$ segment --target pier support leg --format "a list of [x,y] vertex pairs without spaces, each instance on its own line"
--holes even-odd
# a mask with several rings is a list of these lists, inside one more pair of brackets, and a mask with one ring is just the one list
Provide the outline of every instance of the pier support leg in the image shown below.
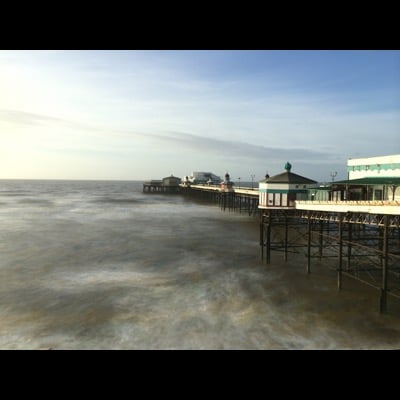
[[264,258],[264,217],[262,214],[260,222],[260,258],[262,262]]
[[383,262],[384,252],[384,229],[380,227],[377,228],[378,234],[378,248],[380,256],[380,264],[383,269],[384,260]]
[[285,229],[284,236],[285,234],[284,241],[284,261],[287,261],[288,257],[288,219],[289,218],[285,217]]
[[269,264],[270,264],[271,254],[271,228],[272,218],[270,212],[269,212],[267,217],[266,236],[266,263]]
[[318,254],[320,259],[322,258],[323,252],[323,220],[320,220],[319,223],[319,249]]
[[389,222],[388,215],[385,215],[384,218],[383,241],[383,254],[382,277],[382,283],[380,299],[380,313],[386,312],[387,306],[387,289],[388,283],[387,279],[388,271],[388,232]]
[[348,240],[347,259],[347,268],[345,269],[350,270],[351,268],[351,262],[352,244],[352,230],[353,224],[349,222],[348,223]]
[[337,285],[339,290],[343,289],[342,288],[342,272],[343,252],[343,217],[344,216],[340,215],[339,220],[339,260],[337,280]]
[[311,228],[311,215],[310,211],[308,211],[307,230],[307,268],[306,270],[308,274],[311,272]]

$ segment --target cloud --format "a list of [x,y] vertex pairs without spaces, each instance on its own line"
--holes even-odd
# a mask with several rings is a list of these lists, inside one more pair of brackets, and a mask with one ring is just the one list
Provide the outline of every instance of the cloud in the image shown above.
[[39,126],[54,126],[81,130],[86,131],[99,132],[107,132],[107,130],[102,128],[96,127],[92,125],[70,120],[38,113],[35,113],[17,110],[7,109],[0,109],[0,121],[9,123],[15,125],[20,125],[36,127]]
[[66,128],[102,133],[107,136],[119,137],[125,140],[145,139],[154,143],[161,143],[165,145],[169,148],[185,149],[189,149],[200,153],[217,155],[226,158],[243,159],[281,161],[286,159],[310,162],[312,159],[319,162],[331,160],[335,157],[329,152],[311,150],[302,148],[286,147],[268,147],[261,145],[256,145],[240,141],[212,138],[185,132],[177,131],[168,131],[164,133],[148,133],[129,130],[113,130],[51,116],[23,111],[6,109],[0,109],[0,119],[14,124],[20,124],[33,126],[58,124]]
[[249,143],[236,141],[224,140],[206,137],[184,132],[175,132],[170,132],[166,135],[154,134],[148,134],[147,137],[151,137],[157,140],[168,144],[169,147],[187,148],[192,150],[196,150],[205,154],[215,154],[223,157],[258,160],[264,161],[268,159],[272,161],[280,161],[288,159],[300,161],[312,161],[317,162],[333,160],[335,156],[328,152],[310,150],[299,148],[283,148],[268,147],[260,145],[254,145]]
[[0,109],[0,119],[5,122],[8,122],[14,124],[33,125],[37,125],[49,123],[59,123],[63,121],[58,118],[48,116],[40,114],[33,113],[15,110],[5,109]]

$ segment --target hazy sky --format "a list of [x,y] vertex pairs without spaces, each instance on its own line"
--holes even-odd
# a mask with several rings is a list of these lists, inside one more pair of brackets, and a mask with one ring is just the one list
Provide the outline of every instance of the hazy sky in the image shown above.
[[195,171],[209,171],[221,176],[228,170],[233,180],[250,181],[253,173],[256,181],[262,179],[266,172],[272,175],[281,173],[287,160],[293,165],[292,171],[319,181],[331,180],[330,171],[338,171],[337,179],[345,179],[347,158],[400,154],[400,51],[164,51],[0,51],[0,178],[77,179],[157,179],[172,174],[181,177]]

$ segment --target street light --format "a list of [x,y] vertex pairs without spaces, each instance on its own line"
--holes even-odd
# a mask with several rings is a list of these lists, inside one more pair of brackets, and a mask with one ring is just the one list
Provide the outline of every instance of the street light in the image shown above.
[[238,189],[239,187],[240,189],[240,179],[242,178],[238,177],[239,183]]
[[336,177],[337,173],[337,171],[332,171],[330,174],[332,178],[332,182],[333,182],[335,177]]
[[255,176],[254,174],[249,175],[251,176],[252,182],[252,191],[253,189],[253,180]]

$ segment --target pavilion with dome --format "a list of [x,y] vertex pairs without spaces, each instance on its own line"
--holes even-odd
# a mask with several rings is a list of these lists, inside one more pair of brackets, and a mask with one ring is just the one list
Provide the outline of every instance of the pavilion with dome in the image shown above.
[[318,182],[291,172],[292,165],[287,161],[284,167],[286,171],[271,177],[266,175],[265,179],[259,182],[259,208],[264,209],[270,208],[285,209],[290,209],[295,208],[295,200],[307,200],[308,196],[308,189],[318,186]]

